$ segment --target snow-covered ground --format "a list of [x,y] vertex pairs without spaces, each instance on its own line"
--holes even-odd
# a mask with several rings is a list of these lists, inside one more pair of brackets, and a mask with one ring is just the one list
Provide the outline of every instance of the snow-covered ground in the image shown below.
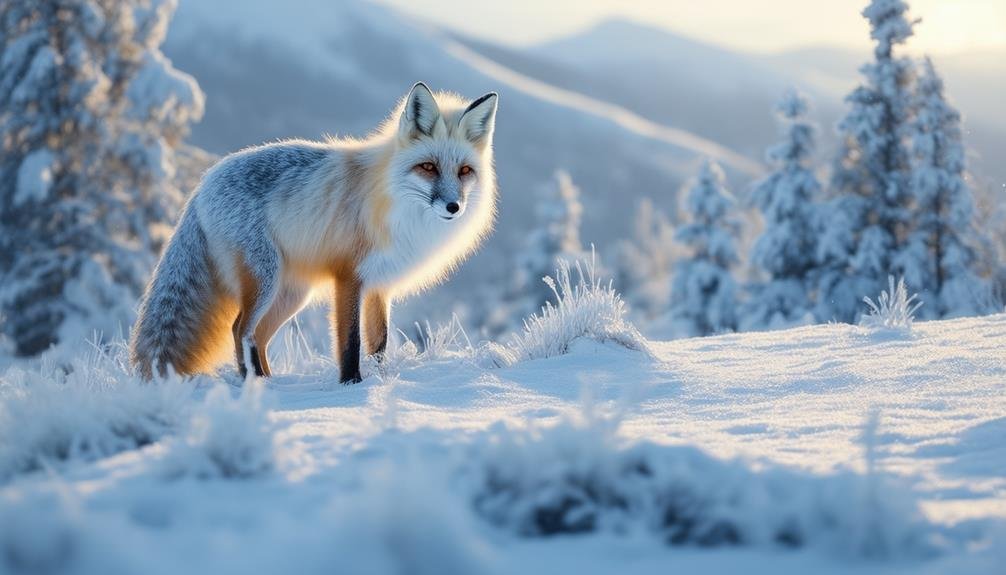
[[142,385],[127,377],[112,355],[81,359],[71,375],[50,374],[44,366],[11,367],[0,379],[0,573],[664,573],[668,572],[755,573],[1003,573],[1006,554],[1006,315],[916,324],[910,332],[886,332],[842,324],[674,341],[635,350],[587,338],[575,339],[565,355],[524,360],[501,348],[470,349],[462,335],[444,330],[424,355],[406,343],[381,366],[369,362],[362,384],[341,386],[332,362],[304,350],[291,331],[276,348],[278,376],[266,382],[239,382],[235,375]]

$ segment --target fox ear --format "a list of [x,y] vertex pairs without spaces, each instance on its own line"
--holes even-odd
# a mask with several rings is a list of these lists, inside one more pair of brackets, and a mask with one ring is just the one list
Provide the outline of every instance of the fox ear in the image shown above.
[[497,107],[498,95],[494,92],[490,92],[471,103],[459,119],[459,126],[466,138],[472,143],[481,145],[490,142],[493,134]]
[[399,134],[407,139],[413,139],[423,135],[432,136],[438,121],[442,122],[440,111],[431,91],[424,83],[419,82],[414,85],[409,94],[400,119]]

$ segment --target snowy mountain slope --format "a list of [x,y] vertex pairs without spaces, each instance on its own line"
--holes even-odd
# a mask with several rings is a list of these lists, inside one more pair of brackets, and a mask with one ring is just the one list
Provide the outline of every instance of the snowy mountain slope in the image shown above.
[[503,193],[497,243],[522,234],[530,217],[534,187],[548,180],[556,168],[566,168],[583,189],[588,208],[584,223],[586,238],[601,243],[625,233],[637,196],[658,190],[666,208],[674,211],[673,193],[705,154],[719,158],[735,174],[748,175],[758,170],[757,164],[715,143],[688,133],[655,125],[620,109],[588,100],[568,92],[544,91],[540,83],[533,86],[465,55],[442,34],[382,6],[356,0],[336,3],[306,0],[278,9],[273,2],[182,1],[164,49],[177,66],[195,75],[208,96],[205,119],[193,132],[192,142],[218,154],[268,139],[293,136],[316,137],[329,133],[362,135],[374,127],[415,80],[422,79],[436,89],[454,90],[472,98],[492,89],[502,93],[496,138],[497,168]]
[[[249,382],[243,394],[216,379],[138,387],[119,377],[107,361],[87,364],[86,382],[30,393],[43,383],[10,371],[0,378],[0,465],[9,465],[13,440],[79,434],[70,461],[49,460],[41,471],[19,473],[0,488],[0,572],[207,573],[273,572],[424,573],[612,572],[839,573],[853,568],[873,573],[995,573],[1006,558],[1006,453],[1000,445],[1006,419],[1006,315],[916,324],[911,334],[876,332],[843,324],[650,344],[651,354],[580,339],[566,355],[489,369],[479,353],[438,345],[426,356],[400,347],[380,371],[370,363],[364,383],[340,387],[333,365],[321,358],[289,352],[277,363],[290,372],[270,380],[265,391]],[[113,421],[120,437],[174,426],[112,456],[87,464],[85,446],[100,452],[102,429]],[[63,419],[49,392],[76,397],[75,417]],[[153,411],[135,416],[138,403]]]
[[[741,151],[754,158],[761,158],[765,145],[776,135],[771,110],[782,91],[799,81],[796,75],[763,62],[756,56],[733,51],[629,20],[609,19],[586,30],[517,53],[576,72],[560,79],[561,85],[620,104],[648,118],[695,132]],[[815,86],[806,86],[819,101],[817,112],[826,123],[835,116],[835,103],[830,93],[820,99]]]
[[[557,79],[559,85],[620,104],[648,118],[693,131],[753,157],[761,157],[762,150],[775,134],[770,109],[783,90],[793,85],[810,93],[815,99],[815,115],[828,137],[832,126],[844,112],[843,98],[860,80],[858,69],[869,58],[869,53],[823,47],[802,48],[771,55],[761,55],[736,52],[633,21],[613,19],[567,37],[554,40],[513,55],[487,44],[483,49],[499,52],[493,56],[531,75],[552,65],[569,70]],[[934,57],[938,69],[946,78],[949,95],[963,112],[970,146],[978,153],[975,162],[979,174],[998,182],[1005,178],[1003,149],[1006,133],[997,103],[1006,97],[1006,88],[1002,53],[992,50]],[[829,140],[825,138],[822,158],[830,157]]]

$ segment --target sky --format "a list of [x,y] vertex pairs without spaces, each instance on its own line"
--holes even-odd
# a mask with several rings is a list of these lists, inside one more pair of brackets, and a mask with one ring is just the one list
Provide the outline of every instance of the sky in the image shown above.
[[[575,32],[610,17],[622,17],[665,28],[698,39],[744,51],[771,52],[806,46],[828,45],[854,49],[865,49],[869,43],[867,24],[860,14],[866,0],[650,0],[621,1],[610,0],[380,0],[433,22],[478,37],[516,46],[532,44]],[[1006,0],[910,0],[912,16],[923,18],[909,47],[911,51],[944,54],[991,48],[1006,49]]]

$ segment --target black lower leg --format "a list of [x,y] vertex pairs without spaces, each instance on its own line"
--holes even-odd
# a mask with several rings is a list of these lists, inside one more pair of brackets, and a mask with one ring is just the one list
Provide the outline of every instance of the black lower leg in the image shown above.
[[360,348],[361,342],[359,318],[359,314],[356,312],[351,320],[351,324],[347,332],[347,336],[340,353],[340,378],[342,383],[353,383],[362,381],[360,370]]
[[251,362],[256,376],[260,377],[264,377],[266,375],[262,365],[260,354],[258,347],[253,345],[250,349]]
[[240,336],[240,325],[242,316],[240,312],[233,325],[232,330],[235,346],[235,354],[239,372],[242,378],[247,377],[247,368],[244,363],[244,358],[242,340]]

